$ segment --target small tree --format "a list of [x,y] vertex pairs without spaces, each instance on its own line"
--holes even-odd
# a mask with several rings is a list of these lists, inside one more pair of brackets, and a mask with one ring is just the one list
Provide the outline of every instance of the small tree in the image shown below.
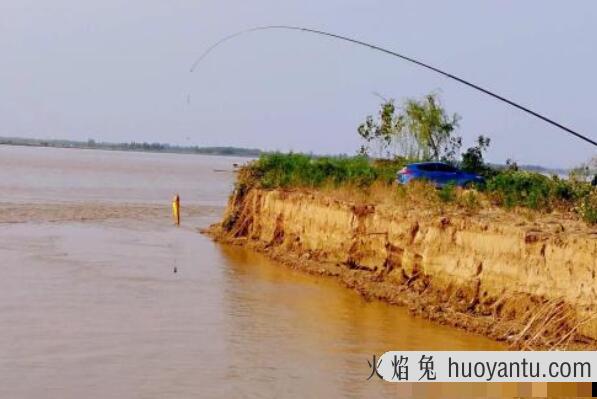
[[391,156],[389,149],[396,137],[402,129],[403,122],[401,115],[395,115],[396,108],[392,99],[383,103],[379,115],[379,119],[376,123],[372,116],[368,116],[365,122],[358,127],[358,134],[365,140],[366,144],[361,147],[360,152],[365,155],[369,154],[372,145],[376,147],[378,157]]
[[488,148],[490,144],[490,138],[480,135],[475,146],[468,148],[462,156],[461,168],[467,171],[476,172],[483,172],[486,168],[485,163],[483,158],[483,154]]
[[450,137],[450,138],[447,144],[445,145],[441,159],[442,161],[453,164],[457,164],[457,157],[460,151],[462,144],[462,138],[459,136]]
[[519,169],[519,167],[516,161],[510,158],[509,157],[506,161],[506,165],[505,170],[510,171],[518,171]]
[[593,156],[589,162],[589,166],[591,169],[593,173],[597,173],[597,155],[595,156]]
[[423,100],[419,101],[411,99],[406,101],[405,105],[406,123],[406,127],[409,131],[411,135],[415,137],[419,143],[422,151],[420,158],[425,159],[434,159],[439,160],[450,149],[451,145],[460,143],[451,141],[452,134],[458,126],[460,117],[456,114],[448,116],[435,94],[429,94]]
[[373,146],[378,157],[394,157],[399,155],[409,159],[432,159],[450,161],[455,161],[461,145],[461,138],[452,135],[458,125],[459,116],[455,114],[449,117],[434,94],[430,94],[420,101],[412,99],[405,101],[401,111],[397,110],[393,100],[386,101],[382,104],[377,121],[371,116],[367,117],[365,122],[358,127],[358,133],[365,142],[359,151],[363,154],[369,154]]

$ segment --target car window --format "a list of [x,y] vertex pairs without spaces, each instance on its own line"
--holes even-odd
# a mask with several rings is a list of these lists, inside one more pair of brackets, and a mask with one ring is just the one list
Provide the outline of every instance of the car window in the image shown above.
[[441,172],[455,172],[456,170],[455,168],[449,165],[445,164],[436,164],[437,170]]
[[436,169],[435,164],[420,164],[422,165],[418,165],[418,169],[429,172],[437,170]]

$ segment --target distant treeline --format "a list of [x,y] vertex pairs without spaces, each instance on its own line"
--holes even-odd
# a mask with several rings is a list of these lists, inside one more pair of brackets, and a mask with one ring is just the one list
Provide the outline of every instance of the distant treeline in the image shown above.
[[[122,143],[98,142],[92,139],[85,141],[64,140],[56,139],[40,139],[5,137],[0,137],[0,145],[65,148],[93,149],[121,151],[154,152],[229,156],[252,157],[258,157],[265,152],[258,149],[254,149],[234,147],[213,147],[181,146],[159,143],[138,142]],[[551,168],[535,165],[518,165],[519,169],[533,171],[548,175],[555,174],[563,176],[568,174],[569,170],[558,168]],[[306,154],[315,158],[333,156],[335,155],[328,155]],[[499,169],[504,167],[504,165],[496,164],[490,164],[490,166]],[[349,155],[341,154],[335,156],[346,157]]]
[[[526,164],[517,165],[518,169],[526,171],[534,172],[539,173],[546,175],[557,175],[562,177],[566,176],[570,173],[570,169],[560,168],[554,168],[546,167],[538,165]],[[492,163],[488,163],[489,166],[496,169],[505,169],[508,165]]]
[[72,148],[123,151],[152,152],[215,155],[251,157],[257,157],[261,154],[261,150],[257,149],[230,147],[208,147],[171,145],[166,143],[157,143],[139,142],[121,143],[97,142],[92,139],[85,141],[64,140],[56,139],[36,139],[26,138],[0,137],[0,145],[30,146],[37,147]]

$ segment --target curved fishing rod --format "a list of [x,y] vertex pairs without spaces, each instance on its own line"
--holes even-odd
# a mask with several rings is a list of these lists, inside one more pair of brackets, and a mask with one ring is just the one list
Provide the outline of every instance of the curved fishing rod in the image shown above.
[[337,34],[297,26],[275,25],[263,26],[248,29],[237,32],[223,38],[211,46],[202,54],[197,59],[191,67],[190,72],[194,72],[197,66],[216,48],[222,44],[234,38],[251,32],[267,30],[290,30],[306,32],[329,37],[359,45],[397,57],[422,67],[440,74],[495,98],[540,119],[569,133],[597,147],[597,142],[555,121],[528,108],[491,91],[440,69],[412,58],[384,48],[368,43]]

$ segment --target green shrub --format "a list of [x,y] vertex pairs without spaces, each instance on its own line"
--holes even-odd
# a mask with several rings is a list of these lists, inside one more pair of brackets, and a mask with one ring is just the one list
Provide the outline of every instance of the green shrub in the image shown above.
[[489,179],[486,185],[485,190],[489,192],[503,205],[507,207],[522,206],[534,209],[544,208],[549,206],[552,195],[552,183],[548,177],[535,173],[520,171],[507,170],[500,173]]
[[372,164],[367,157],[362,156],[350,157],[314,157],[302,154],[288,154],[272,153],[263,155],[250,167],[262,187],[268,188],[283,187],[309,187],[316,188],[328,184],[336,186],[347,184],[352,184],[363,187],[370,186],[375,180],[383,180],[389,182],[393,180],[395,172],[392,172],[395,168],[389,166],[377,167]]
[[580,200],[578,205],[576,209],[582,218],[589,224],[597,224],[597,188],[593,188],[591,193],[586,196]]
[[590,195],[591,191],[591,185],[587,183],[578,181],[570,180],[560,180],[557,176],[553,176],[552,178],[554,186],[553,191],[555,197],[560,200],[567,201],[577,201]]
[[504,170],[488,180],[485,189],[489,196],[497,200],[498,204],[507,207],[521,206],[533,209],[548,211],[555,207],[564,205],[567,209],[574,208],[581,217],[589,223],[596,223],[597,203],[595,189],[585,182],[570,180],[563,180],[555,176],[551,178],[537,173],[514,170]]
[[396,175],[399,170],[406,166],[410,161],[404,158],[397,158],[392,160],[388,160],[382,159],[373,161],[373,167],[376,169],[377,179],[386,183],[389,184],[393,183],[396,179]]
[[438,196],[441,201],[446,203],[449,202],[453,202],[456,196],[455,188],[455,184],[451,183],[443,186],[438,192]]

